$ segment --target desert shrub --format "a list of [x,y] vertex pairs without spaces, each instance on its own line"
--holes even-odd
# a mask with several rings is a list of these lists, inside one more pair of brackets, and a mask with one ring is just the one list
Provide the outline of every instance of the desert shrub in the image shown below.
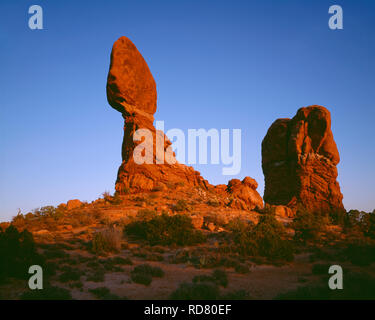
[[189,209],[188,206],[187,201],[183,199],[179,199],[181,200],[178,200],[176,204],[172,207],[173,211],[181,212],[183,211],[187,211]]
[[20,232],[11,224],[4,232],[0,230],[0,281],[8,277],[25,278],[29,277],[28,270],[31,265],[44,265],[45,263],[44,259],[37,253],[35,243],[32,234],[26,230]]
[[332,224],[337,225],[344,226],[348,218],[348,215],[346,211],[342,210],[340,211],[334,211],[329,213],[329,218]]
[[74,282],[70,282],[69,285],[70,288],[75,288],[82,289],[83,287],[83,283],[80,281],[76,281]]
[[64,259],[69,257],[69,254],[64,251],[64,250],[57,248],[52,248],[44,251],[43,254],[46,259]]
[[[30,230],[38,230],[45,229],[50,231],[54,231],[63,226],[68,226],[77,227],[89,225],[95,222],[100,219],[103,213],[99,210],[94,208],[79,208],[67,211],[66,206],[60,205],[56,208],[52,206],[48,206],[36,209],[33,210],[33,213],[28,213],[23,220],[24,227]],[[16,227],[21,228],[17,221]]]
[[365,232],[366,236],[371,237],[369,238],[375,239],[375,209],[373,212],[366,215],[364,220],[365,228]]
[[312,273],[315,275],[327,275],[329,270],[330,264],[314,264],[312,268]]
[[349,212],[348,210],[345,226],[349,228],[358,227],[356,226],[360,227],[361,221],[361,215],[360,211],[356,210],[350,210]]
[[136,273],[140,273],[149,274],[153,277],[163,277],[164,275],[164,271],[159,267],[155,267],[151,266],[148,264],[143,264],[135,267],[132,272]]
[[[120,194],[116,192],[115,193],[112,197],[108,191],[104,192],[103,192],[102,196],[105,201],[113,205],[117,205],[122,203],[123,201],[123,200]],[[123,194],[125,193],[120,193]]]
[[113,205],[118,205],[124,202],[123,201],[123,200],[121,196],[117,193],[115,193],[115,195],[111,198],[110,203]]
[[163,255],[152,253],[146,255],[145,259],[149,261],[163,261],[164,259]]
[[208,282],[215,282],[215,279],[210,275],[199,275],[195,276],[192,280],[193,283]]
[[213,271],[212,276],[216,281],[218,284],[224,287],[227,287],[228,283],[228,278],[227,273],[223,270],[217,269]]
[[242,274],[246,274],[250,272],[250,271],[249,267],[245,264],[238,263],[240,264],[236,264],[234,268],[236,272]]
[[157,267],[153,267],[147,264],[143,264],[135,267],[131,272],[131,278],[133,282],[146,285],[147,286],[152,282],[152,278],[155,277],[159,277],[159,278],[164,276],[164,272],[161,268]]
[[88,276],[87,277],[87,281],[98,282],[103,282],[105,279],[105,270],[101,269],[98,269],[96,270]]
[[111,198],[112,197],[109,191],[106,191],[102,193],[102,196],[104,200],[109,201]]
[[295,239],[299,241],[305,242],[311,240],[313,241],[318,239],[320,233],[322,232],[324,225],[328,223],[327,218],[315,213],[312,213],[302,208],[299,208],[296,213],[294,220],[291,226],[295,231]]
[[97,287],[99,288],[89,289],[89,290],[96,298],[104,300],[117,300],[120,298],[116,295],[111,293],[109,289],[105,287]]
[[101,259],[100,258],[99,263],[106,271],[121,272],[124,270],[122,268],[117,265],[120,263],[116,263],[119,261],[115,261],[118,259],[107,258],[109,259]]
[[219,287],[215,283],[209,282],[198,282],[196,283],[183,283],[170,295],[170,299],[175,300],[214,300],[219,299],[220,295]]
[[120,231],[114,228],[109,228],[95,234],[93,240],[92,238],[91,248],[92,252],[96,253],[97,254],[102,254],[108,252],[119,252],[121,249],[121,244],[122,236]]
[[115,257],[111,259],[114,264],[123,265],[132,265],[133,263],[130,259],[130,258],[126,257],[128,258],[119,257]]
[[144,240],[153,245],[168,245],[175,244],[183,246],[184,245],[191,245],[204,242],[205,238],[202,232],[194,229],[191,220],[191,218],[184,215],[180,215],[168,216],[167,214],[163,214],[155,217],[148,221],[134,221],[125,226],[124,230],[125,234]]
[[36,290],[25,291],[20,297],[21,300],[71,300],[72,298],[70,291],[66,289],[58,287],[52,286],[48,286],[40,290],[36,289]]
[[332,262],[334,261],[339,262],[337,261],[342,261],[346,260],[344,253],[342,248],[334,248],[334,250],[333,251],[330,247],[328,250],[324,248],[323,248],[316,247],[312,248],[312,253],[309,258],[309,262],[322,261]]
[[138,211],[137,215],[137,219],[144,221],[148,221],[155,217],[157,214],[157,212],[153,210],[149,209],[142,209]]
[[347,248],[343,251],[345,256],[352,264],[360,266],[367,266],[375,262],[375,245],[373,244],[349,244]]
[[194,283],[208,282],[212,282],[220,286],[226,287],[228,284],[228,278],[226,272],[223,270],[217,269],[213,271],[211,275],[199,275],[194,277],[192,281]]
[[293,291],[283,294],[277,296],[276,299],[283,300],[348,300],[346,299],[355,300],[371,300],[375,299],[375,278],[374,278],[366,274],[351,273],[353,274],[347,274],[344,278],[344,290],[331,290],[328,286],[325,278],[323,283],[312,286],[306,286],[300,287]]
[[98,261],[90,261],[87,263],[87,267],[94,269],[98,268],[99,266],[100,268],[100,265]]
[[232,232],[232,237],[234,244],[233,249],[242,255],[257,256],[262,256],[272,261],[289,261],[293,260],[293,247],[291,242],[285,239],[286,235],[285,230],[282,224],[276,220],[275,216],[271,214],[262,214],[257,225],[249,224],[237,220],[231,221],[229,227]]
[[59,281],[65,283],[65,282],[74,281],[78,281],[83,274],[83,272],[79,270],[71,268],[72,267],[65,267],[64,269],[63,267],[63,272],[59,277]]
[[131,273],[131,280],[136,283],[146,285],[146,286],[150,285],[152,281],[152,277],[150,274],[138,273]]
[[237,290],[235,291],[229,292],[221,296],[221,299],[224,300],[246,300],[250,299],[249,293],[245,290]]
[[214,252],[213,253],[209,252],[202,253],[196,252],[190,256],[189,261],[192,264],[197,268],[204,268],[208,269],[218,267],[221,265],[221,261],[222,261],[221,255]]

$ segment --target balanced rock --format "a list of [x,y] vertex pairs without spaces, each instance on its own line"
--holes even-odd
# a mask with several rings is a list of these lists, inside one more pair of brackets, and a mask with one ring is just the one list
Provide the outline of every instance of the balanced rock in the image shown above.
[[[162,131],[156,130],[153,124],[154,116],[157,106],[157,95],[155,81],[144,59],[135,46],[127,37],[121,37],[114,44],[112,49],[110,67],[107,80],[107,100],[112,107],[121,113],[125,121],[122,149],[122,163],[119,169],[115,189],[118,194],[134,191],[150,190],[166,185],[182,184],[192,186],[199,186],[205,189],[209,186],[208,182],[201,177],[200,173],[189,167],[177,162],[171,147],[171,143]],[[145,149],[153,151],[143,155],[145,160],[142,164],[135,160],[135,148],[142,143]],[[147,140],[145,135],[138,129],[144,129],[151,135],[151,139]],[[133,137],[139,133],[140,139]]]
[[330,113],[326,108],[314,105],[308,107],[300,108],[292,119],[278,119],[271,126],[262,142],[262,166],[265,178],[264,202],[273,205],[285,205],[294,207],[299,204],[313,212],[336,212],[345,210],[342,203],[342,197],[339,184],[336,179],[338,175],[336,167],[340,160],[339,153],[331,129],[331,118]]

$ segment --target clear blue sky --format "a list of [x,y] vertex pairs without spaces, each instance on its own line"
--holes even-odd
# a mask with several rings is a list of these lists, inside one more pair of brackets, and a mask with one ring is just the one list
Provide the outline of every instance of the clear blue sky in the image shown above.
[[[157,83],[158,93],[158,107],[156,119],[165,121],[167,128],[242,128],[242,170],[238,177],[251,176],[259,182],[258,191],[263,194],[264,182],[261,167],[261,142],[272,122],[279,117],[293,117],[299,107],[315,104],[326,106],[332,113],[332,128],[341,156],[338,172],[345,207],[372,211],[375,207],[374,187],[375,175],[374,109],[375,95],[375,1],[330,1],[326,0],[270,1],[112,1],[2,0],[0,6],[0,211],[0,221],[15,215],[19,207],[24,213],[36,207],[59,204],[73,198],[91,201],[107,190],[113,193],[117,170],[121,162],[122,116],[107,105],[105,88],[111,48],[114,41],[124,34],[133,41],[147,61]],[[333,4],[342,5],[344,12],[344,30],[333,31],[328,28],[328,7]],[[44,30],[31,31],[28,27],[28,7],[34,4],[40,4],[44,11]],[[226,183],[231,177],[221,175],[221,166],[195,166],[213,184]]]

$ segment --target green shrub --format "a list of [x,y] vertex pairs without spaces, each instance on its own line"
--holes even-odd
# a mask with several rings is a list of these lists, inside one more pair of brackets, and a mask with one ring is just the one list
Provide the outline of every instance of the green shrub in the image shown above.
[[120,298],[116,295],[112,294],[108,288],[104,287],[97,287],[99,288],[89,289],[89,290],[96,298],[104,300],[117,300]]
[[198,275],[196,276],[192,279],[193,284],[194,283],[209,282],[211,282],[215,283],[215,278],[210,275]]
[[63,250],[58,248],[54,248],[56,249],[48,249],[43,252],[44,257],[47,259],[65,259],[69,257],[70,255]]
[[344,254],[346,257],[352,264],[360,266],[368,266],[373,263],[375,262],[375,245],[367,244],[349,244],[347,248],[344,250]]
[[213,271],[212,275],[213,277],[220,286],[227,287],[228,283],[228,278],[227,273],[223,270],[217,269]]
[[145,286],[149,286],[150,285],[152,281],[152,277],[150,274],[140,273],[131,273],[130,276],[133,282],[145,285]]
[[44,259],[37,253],[35,243],[32,234],[26,230],[20,232],[11,224],[4,232],[0,229],[0,281],[1,281],[9,277],[14,277],[24,279],[29,277],[28,270],[31,265],[45,265]]
[[66,267],[64,271],[59,277],[59,281],[63,282],[74,281],[78,281],[82,275],[83,274],[81,271],[73,269],[69,267],[67,269]]
[[188,211],[189,208],[186,200],[182,199],[178,200],[176,204],[175,204],[172,209],[174,210],[172,211],[176,211],[180,212],[184,211]]
[[316,275],[327,275],[329,270],[330,264],[314,264],[312,268],[312,273]]
[[146,285],[146,286],[150,285],[152,281],[152,277],[150,274],[138,273],[131,273],[131,280],[136,283]]
[[220,298],[220,294],[219,287],[215,283],[209,282],[199,282],[197,283],[183,283],[170,295],[170,299],[175,300],[215,300]]
[[138,219],[144,221],[148,221],[155,217],[157,214],[157,212],[153,210],[149,209],[142,209],[138,211],[137,216]]
[[135,273],[140,273],[149,274],[153,277],[163,277],[164,275],[164,271],[159,267],[155,267],[151,266],[148,264],[143,264],[135,267],[132,272]]
[[159,278],[164,276],[164,272],[161,268],[157,267],[153,267],[148,264],[143,264],[135,267],[131,272],[131,278],[133,282],[146,285],[147,286],[152,282],[152,278],[155,277],[159,277]]
[[153,245],[168,245],[175,244],[183,246],[186,245],[191,245],[204,242],[205,238],[202,232],[194,229],[190,217],[183,215],[178,215],[170,216],[166,214],[164,214],[155,217],[148,221],[135,221],[125,226],[124,230],[125,234],[144,240]]
[[25,291],[20,297],[21,300],[71,300],[72,298],[70,291],[66,289],[58,287],[51,286],[47,286],[41,290],[35,289],[36,290]]
[[249,267],[245,264],[240,263],[235,266],[235,271],[238,273],[242,274],[246,274],[250,272],[250,271]]
[[375,239],[375,209],[373,212],[368,214],[366,218],[366,236],[371,237],[369,238]]
[[226,272],[223,270],[222,270],[217,269],[213,271],[211,275],[199,275],[194,277],[192,281],[194,283],[208,282],[212,282],[220,286],[226,287],[228,284],[228,278]]
[[348,300],[346,299],[355,300],[375,300],[375,278],[372,277],[366,274],[358,274],[354,273],[352,274],[347,274],[344,278],[344,290],[331,290],[325,281],[321,284],[313,286],[304,286],[285,294],[278,295],[275,299],[284,300]]
[[121,232],[117,230],[114,228],[109,228],[95,234],[91,244],[91,248],[93,253],[98,254],[102,254],[108,252],[119,252],[121,249],[121,243],[122,237]]
[[130,259],[130,258],[126,257],[128,258],[119,257],[115,257],[111,259],[114,264],[123,265],[132,265],[133,263]]
[[276,220],[275,216],[271,214],[264,214],[260,216],[258,224],[256,225],[245,223],[238,220],[231,221],[229,227],[232,232],[232,237],[234,244],[234,251],[246,256],[254,256],[252,257],[262,256],[272,261],[289,261],[293,260],[293,247],[291,242],[285,239],[286,235],[285,230],[282,224]]
[[314,213],[312,213],[302,208],[299,208],[296,213],[294,220],[291,226],[295,231],[295,239],[304,242],[311,240],[314,241],[318,239],[319,235],[322,232],[324,225],[328,224],[327,217]]
[[250,299],[249,293],[245,290],[235,290],[237,291],[230,292],[223,295],[221,297],[222,300],[246,300]]
[[343,210],[339,211],[336,211],[330,212],[329,217],[332,224],[337,225],[344,226],[348,218],[347,212]]
[[101,269],[97,269],[99,270],[96,270],[91,274],[87,277],[87,281],[98,282],[103,282],[105,279],[105,270]]

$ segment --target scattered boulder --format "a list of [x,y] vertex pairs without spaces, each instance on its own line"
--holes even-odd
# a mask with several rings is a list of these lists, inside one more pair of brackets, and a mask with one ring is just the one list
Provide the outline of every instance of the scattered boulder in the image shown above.
[[81,207],[82,203],[81,201],[77,199],[72,199],[74,200],[69,200],[67,203],[67,207],[66,205],[67,210],[70,210]]
[[308,107],[300,108],[292,119],[278,119],[270,127],[262,143],[262,166],[265,178],[264,202],[274,205],[283,205],[291,207],[299,204],[312,212],[336,212],[345,210],[342,203],[342,196],[339,184],[336,179],[338,174],[336,167],[340,160],[339,153],[331,129],[331,118],[330,113],[326,108],[314,105]]
[[193,225],[195,229],[201,229],[203,225],[204,221],[204,220],[203,216],[199,215],[193,215],[191,216],[192,224]]
[[295,208],[291,208],[287,206],[281,205],[270,205],[266,203],[265,205],[265,209],[269,212],[270,212],[277,216],[284,218],[292,218],[294,217],[296,212]]
[[215,231],[216,227],[214,224],[215,223],[209,222],[207,225],[207,229],[212,232]]
[[227,191],[235,200],[231,202],[230,206],[236,208],[246,210],[263,209],[263,202],[262,198],[256,190],[258,186],[256,180],[249,177],[245,177],[242,181],[238,179],[233,179],[228,182]]

